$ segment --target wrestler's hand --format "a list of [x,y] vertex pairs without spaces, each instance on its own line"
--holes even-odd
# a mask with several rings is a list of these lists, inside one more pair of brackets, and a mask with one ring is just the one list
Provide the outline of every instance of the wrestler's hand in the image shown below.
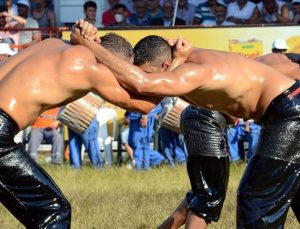
[[178,37],[178,38],[174,46],[173,54],[173,58],[182,58],[186,60],[192,51],[192,44],[187,41],[181,37]]
[[[85,41],[81,39],[77,36],[80,35],[85,39],[94,41],[98,43],[100,43],[100,39],[97,35],[98,29],[88,22],[87,22],[82,19],[78,20],[80,21],[76,21],[76,23],[72,30],[71,37],[72,40],[73,38],[75,43],[76,41],[76,44],[83,44],[80,42],[84,42]],[[78,32],[78,28],[79,30],[79,35]],[[75,35],[76,33],[76,37]]]

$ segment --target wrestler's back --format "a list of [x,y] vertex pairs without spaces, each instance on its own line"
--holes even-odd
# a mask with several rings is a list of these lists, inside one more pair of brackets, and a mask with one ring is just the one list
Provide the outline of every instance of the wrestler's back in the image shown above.
[[201,80],[201,87],[185,95],[186,99],[194,104],[205,108],[214,109],[237,117],[250,118],[259,120],[269,104],[274,98],[292,85],[294,81],[269,66],[241,56],[237,54],[224,52],[200,49],[202,50],[195,50],[189,58],[190,62],[198,63],[204,66],[209,66],[209,70],[204,79]]
[[55,39],[48,39],[28,48],[11,58],[1,66],[0,77],[0,108],[10,115],[17,123],[21,129],[31,124],[41,112],[49,108],[61,105],[74,100],[84,95],[92,88],[88,78],[84,73],[86,58],[96,62],[94,56],[85,48],[81,46],[71,46],[64,44],[61,40]]

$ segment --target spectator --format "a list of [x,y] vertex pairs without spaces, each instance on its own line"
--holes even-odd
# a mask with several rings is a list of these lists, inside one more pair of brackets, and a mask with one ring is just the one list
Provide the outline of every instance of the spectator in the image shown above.
[[179,0],[178,5],[177,13],[176,17],[177,17],[185,21],[186,23],[186,25],[192,25],[195,13],[196,7],[194,5],[190,4],[189,4],[188,0]]
[[17,6],[16,4],[13,4],[13,0],[4,0],[3,3],[3,7],[5,12],[6,11],[11,15],[16,15],[16,16],[18,15],[18,11]]
[[208,0],[208,1],[201,3],[196,7],[193,23],[194,25],[209,24],[214,22],[215,20],[215,8],[217,5],[217,0]]
[[248,0],[237,0],[228,4],[228,11],[227,20],[236,24],[251,24],[258,23],[259,21],[259,12],[255,4],[252,2]]
[[149,21],[146,14],[147,10],[147,6],[145,0],[137,0],[135,6],[135,13],[129,16],[129,20],[130,24],[132,24],[138,26],[145,26],[149,25]]
[[115,16],[113,15],[115,15],[113,7],[117,4],[119,4],[119,0],[107,0],[110,7],[110,9],[109,9],[102,14],[102,23],[104,26],[105,27],[110,26],[116,23]]
[[298,24],[300,24],[300,0],[293,0],[292,3],[293,15],[292,22]]
[[[246,159],[247,157],[248,161],[252,157],[256,147],[260,133],[261,127],[260,125],[254,123],[253,120],[249,120],[245,122],[244,121],[243,119],[238,119],[234,126],[227,128],[227,133],[228,145],[231,161],[238,161],[242,159],[240,158]],[[248,142],[248,152],[246,156],[244,153],[244,147],[239,147],[241,142],[244,146],[244,142]]]
[[38,151],[39,147],[44,139],[47,143],[52,144],[51,157],[51,164],[62,164],[62,157],[64,149],[64,142],[62,134],[58,131],[61,124],[58,120],[56,120],[59,111],[59,107],[46,111],[40,115],[32,126],[30,133],[28,148],[29,153],[32,158],[36,161],[38,157]]
[[[163,11],[164,15],[163,17],[155,18],[150,21],[150,25],[155,26],[163,26],[168,27],[172,26],[173,19],[174,15],[174,6],[171,0],[166,0],[163,5]],[[185,21],[177,17],[175,19],[175,25],[185,25]]]
[[122,145],[125,149],[131,161],[133,167],[135,167],[135,162],[133,154],[133,150],[130,146],[128,142],[129,133],[129,129],[130,119],[128,117],[129,113],[127,110],[124,115],[123,123],[121,133],[121,143]]
[[150,24],[152,20],[156,18],[160,18],[164,16],[163,12],[159,3],[159,0],[147,0],[147,9],[148,9],[147,13],[147,17],[150,22]]
[[231,26],[236,25],[232,22],[230,22],[226,20],[227,16],[227,6],[224,4],[219,4],[219,2],[215,8],[215,21],[210,20],[205,22],[200,25],[205,26]]
[[85,19],[83,20],[87,21],[93,25],[98,28],[103,26],[102,25],[99,21],[96,20],[96,16],[97,6],[96,2],[92,1],[86,1],[83,6],[84,9]]
[[289,15],[289,11],[288,7],[285,2],[274,0],[264,0],[256,5],[260,13],[261,17],[261,19],[260,19],[262,23],[286,23],[290,22]]
[[128,117],[130,119],[129,130],[129,134],[128,141],[130,146],[133,150],[134,153],[135,167],[138,170],[144,169],[147,170],[151,166],[156,166],[160,164],[164,161],[164,157],[158,152],[154,150],[150,147],[150,143],[152,139],[154,128],[155,114],[158,113],[161,108],[160,106],[155,107],[148,116],[133,112],[129,112]]
[[128,11],[125,5],[123,4],[116,4],[113,8],[114,15],[115,19],[115,23],[114,23],[109,26],[116,27],[126,27],[131,26],[133,25],[129,23],[128,18]]
[[[46,0],[34,0],[35,4],[35,8],[32,11],[32,18],[36,20],[37,21],[40,28],[52,28],[57,26],[56,17],[56,16],[53,10],[48,7],[47,8],[47,4]],[[45,39],[51,37],[56,37],[55,34],[57,33],[51,33],[50,29],[48,30],[43,30],[42,33],[42,39]]]
[[185,150],[184,139],[183,141],[183,136],[179,134],[164,127],[160,127],[159,131],[159,135],[161,144],[162,152],[163,155],[166,159],[170,167],[174,167],[176,162],[180,164],[185,163],[187,159],[187,154]]
[[[38,22],[36,20],[29,16],[29,14],[30,4],[28,0],[19,0],[17,4],[18,10],[18,15],[23,18],[26,19],[26,23],[24,27],[25,28],[39,28]],[[22,45],[22,48],[25,48],[36,43],[41,41],[41,32],[37,30],[33,30],[35,31],[24,31],[20,32],[19,46],[20,45]]]
[[289,48],[284,39],[278,38],[280,39],[275,39],[272,44],[272,53],[283,53],[287,51],[288,48],[289,50]]
[[98,133],[99,127],[97,119],[95,117],[92,122],[89,126],[88,128],[82,135],[78,134],[69,128],[68,127],[69,139],[70,164],[72,167],[77,169],[81,168],[82,164],[81,155],[82,145],[84,145],[87,152],[92,165],[92,166],[100,168],[103,165],[101,153],[98,141]]
[[[1,9],[0,16],[0,28],[22,28],[26,23],[26,19],[16,15],[13,15],[7,12],[8,11],[2,11]],[[7,30],[9,31],[0,31],[0,38],[2,42],[4,40],[2,39],[11,38],[12,40],[11,44],[18,44],[19,40],[19,31]],[[11,18],[12,20],[9,19]]]

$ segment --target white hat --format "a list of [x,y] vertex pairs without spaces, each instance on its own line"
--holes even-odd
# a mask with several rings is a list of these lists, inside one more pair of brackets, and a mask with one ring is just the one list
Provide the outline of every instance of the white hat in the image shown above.
[[15,55],[17,52],[13,51],[8,44],[4,43],[0,43],[0,55],[7,54],[11,56]]
[[[226,7],[227,9],[227,4],[222,0],[217,0],[217,3],[220,5],[222,5]],[[299,0],[299,1],[300,1],[300,0]]]
[[30,8],[30,4],[28,0],[18,0],[17,4],[20,4],[25,5],[29,8]]
[[273,41],[272,48],[281,49],[285,49],[285,50],[289,49],[289,48],[286,43],[284,39],[278,38],[280,39],[276,39]]
[[300,3],[300,0],[292,0],[292,4],[295,3]]

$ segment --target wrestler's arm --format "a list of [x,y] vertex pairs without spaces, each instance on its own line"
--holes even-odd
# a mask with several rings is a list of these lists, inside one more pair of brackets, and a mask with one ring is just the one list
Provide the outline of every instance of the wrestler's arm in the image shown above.
[[103,63],[105,65],[110,69],[121,84],[128,89],[136,93],[147,95],[166,96],[179,96],[187,93],[201,86],[201,78],[207,74],[207,66],[190,63],[187,63],[180,66],[173,71],[158,73],[153,73],[149,74],[144,72],[134,65],[130,64],[114,55],[97,43],[84,39],[81,44],[89,48],[94,54],[99,62]]
[[118,82],[112,73],[108,68],[101,64],[97,64],[96,66],[92,68],[90,73],[90,77],[94,90],[105,100],[128,111],[135,111],[140,112],[146,114],[150,112],[163,98],[157,97],[147,97],[142,95],[138,95],[129,92],[124,89]]

